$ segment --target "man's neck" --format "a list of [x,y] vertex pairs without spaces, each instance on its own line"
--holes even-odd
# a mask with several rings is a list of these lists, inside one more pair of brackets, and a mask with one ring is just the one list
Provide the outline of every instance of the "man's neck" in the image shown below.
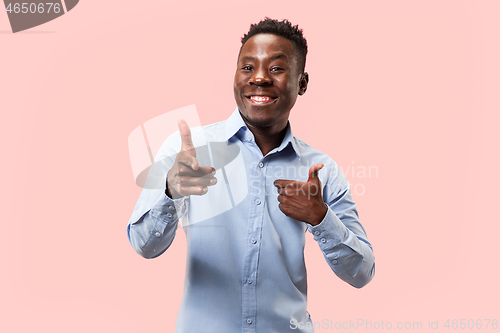
[[287,123],[282,129],[273,127],[275,126],[267,127],[254,127],[247,123],[248,128],[253,134],[257,145],[260,149],[264,157],[271,151],[275,148],[280,146],[285,136],[287,129]]

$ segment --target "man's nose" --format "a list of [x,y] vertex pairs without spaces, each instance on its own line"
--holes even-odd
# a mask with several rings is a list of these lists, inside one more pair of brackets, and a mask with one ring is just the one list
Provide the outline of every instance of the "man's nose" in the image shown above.
[[250,79],[250,84],[261,85],[268,85],[272,83],[272,79],[271,79],[267,70],[261,69],[257,70],[256,69]]

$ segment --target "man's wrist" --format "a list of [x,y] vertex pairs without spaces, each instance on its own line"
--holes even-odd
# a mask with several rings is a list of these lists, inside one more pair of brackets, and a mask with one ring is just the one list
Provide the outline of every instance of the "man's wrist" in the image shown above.
[[175,200],[173,199],[178,199],[184,197],[180,195],[174,190],[171,191],[169,187],[168,188],[168,183],[167,181],[166,186],[165,193],[169,198]]
[[168,180],[166,183],[165,195],[171,199],[176,200],[174,199],[179,199],[185,196],[181,195],[173,189],[170,189],[168,185]]
[[172,193],[171,193],[169,188],[168,185],[168,181],[166,181],[166,184],[165,195],[171,199],[173,199]]
[[[329,207],[327,213],[323,220],[320,224],[314,226],[308,223],[308,230],[314,235],[314,239],[321,242],[320,246],[326,246],[331,247],[344,241],[348,236],[348,229],[336,215],[334,211]],[[323,237],[327,242],[322,241]]]
[[179,195],[178,194],[175,190],[171,190],[168,185],[168,176],[170,172],[170,169],[166,177],[166,183],[165,195],[171,199],[177,199],[183,197]]
[[308,222],[309,225],[315,226],[321,223],[324,219],[326,215],[328,210],[328,206],[325,204],[324,203],[323,209],[319,212],[318,216],[313,219],[313,220]]

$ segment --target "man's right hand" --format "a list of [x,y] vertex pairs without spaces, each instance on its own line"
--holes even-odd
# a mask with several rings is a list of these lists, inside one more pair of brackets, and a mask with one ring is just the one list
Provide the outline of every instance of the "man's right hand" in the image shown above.
[[179,118],[178,125],[182,141],[181,146],[181,151],[177,154],[175,162],[173,166],[168,173],[167,179],[168,196],[175,199],[191,195],[203,195],[207,193],[208,187],[216,184],[218,180],[214,177],[215,173],[215,168],[208,166],[200,166],[196,158],[196,152],[191,137],[191,132],[189,127],[185,120]]

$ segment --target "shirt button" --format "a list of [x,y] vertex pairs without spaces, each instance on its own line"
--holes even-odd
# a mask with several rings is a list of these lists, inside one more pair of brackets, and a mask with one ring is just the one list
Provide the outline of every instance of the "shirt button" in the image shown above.
[[258,166],[261,168],[265,165],[264,164],[263,162],[260,162]]
[[257,205],[260,205],[261,203],[262,202],[258,199],[256,199],[255,202]]
[[247,322],[249,325],[252,324],[252,320],[249,318],[248,317]]
[[254,283],[253,282],[253,281],[250,277],[248,280],[247,278],[247,283],[250,284]]
[[175,211],[175,207],[173,206],[169,206],[169,209],[173,211],[174,209]]
[[324,243],[326,242],[326,239],[325,238],[321,238],[321,242]]
[[315,231],[315,233],[314,234],[318,236],[320,233],[319,231]]
[[252,244],[256,244],[257,242],[257,240],[253,238],[251,240]]
[[156,237],[160,237],[162,235],[158,232],[156,232],[155,235]]
[[339,262],[336,260],[332,260],[332,264],[336,264]]
[[172,218],[172,214],[171,213],[167,213],[167,217],[170,218]]

